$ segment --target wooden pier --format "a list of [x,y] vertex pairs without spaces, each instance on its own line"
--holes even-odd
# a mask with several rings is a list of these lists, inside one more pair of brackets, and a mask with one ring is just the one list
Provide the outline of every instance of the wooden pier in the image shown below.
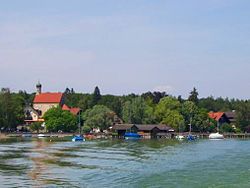
[[[250,133],[220,133],[224,135],[224,138],[233,139],[250,139]],[[209,133],[192,133],[192,135],[195,135],[202,139],[204,138],[205,139],[209,137]],[[188,133],[183,133],[183,135],[188,135]]]

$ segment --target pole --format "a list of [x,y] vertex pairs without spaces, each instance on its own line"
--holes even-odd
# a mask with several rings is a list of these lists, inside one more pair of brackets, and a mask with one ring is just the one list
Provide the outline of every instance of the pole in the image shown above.
[[79,111],[79,120],[78,124],[79,128],[79,133],[81,136],[81,126],[80,123],[81,125],[80,120],[80,112],[82,111]]

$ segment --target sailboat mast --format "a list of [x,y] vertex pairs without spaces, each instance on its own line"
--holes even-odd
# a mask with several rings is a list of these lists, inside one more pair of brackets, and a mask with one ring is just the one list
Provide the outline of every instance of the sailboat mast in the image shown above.
[[79,133],[81,136],[81,124],[80,117],[81,111],[79,111],[78,120]]

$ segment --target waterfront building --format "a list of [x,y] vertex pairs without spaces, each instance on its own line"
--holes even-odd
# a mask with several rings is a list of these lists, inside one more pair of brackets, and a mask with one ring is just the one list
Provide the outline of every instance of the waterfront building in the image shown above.
[[231,124],[229,123],[233,124],[232,123],[234,124],[236,121],[236,115],[235,111],[231,111],[233,112],[209,112],[208,115],[211,119],[213,119],[219,123],[220,124],[226,123]]
[[115,124],[112,128],[113,131],[117,133],[118,137],[120,138],[124,137],[125,133],[127,132],[131,132],[140,134],[142,137],[147,139],[154,138],[169,138],[173,137],[173,134],[174,130],[170,127],[166,125],[161,124],[159,125],[155,125],[137,124]]

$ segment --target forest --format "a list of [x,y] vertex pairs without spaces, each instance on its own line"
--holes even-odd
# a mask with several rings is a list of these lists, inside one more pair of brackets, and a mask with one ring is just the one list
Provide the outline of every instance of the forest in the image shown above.
[[[66,88],[64,92],[65,104],[71,107],[80,107],[82,111],[80,119],[84,131],[88,131],[97,127],[104,131],[115,123],[150,124],[165,124],[170,126],[176,130],[181,132],[189,130],[189,124],[192,124],[192,131],[197,132],[211,132],[215,131],[217,124],[214,120],[208,117],[208,112],[214,112],[221,111],[225,112],[236,111],[236,121],[234,126],[227,124],[219,125],[222,132],[250,132],[250,100],[230,99],[221,97],[217,98],[211,96],[204,98],[199,98],[199,94],[196,88],[192,89],[187,99],[184,99],[180,96],[171,96],[164,92],[148,92],[140,94],[133,94],[119,96],[111,95],[102,95],[99,88],[95,87],[93,93],[77,93],[73,89]],[[2,88],[0,94],[0,127],[1,131],[15,131],[17,126],[24,124],[24,107],[32,104],[35,93],[28,94],[26,91],[12,92],[7,88]],[[79,118],[55,108],[47,111],[44,117],[48,131],[57,131],[61,130],[70,132],[76,130]],[[35,130],[37,126],[33,125]]]

